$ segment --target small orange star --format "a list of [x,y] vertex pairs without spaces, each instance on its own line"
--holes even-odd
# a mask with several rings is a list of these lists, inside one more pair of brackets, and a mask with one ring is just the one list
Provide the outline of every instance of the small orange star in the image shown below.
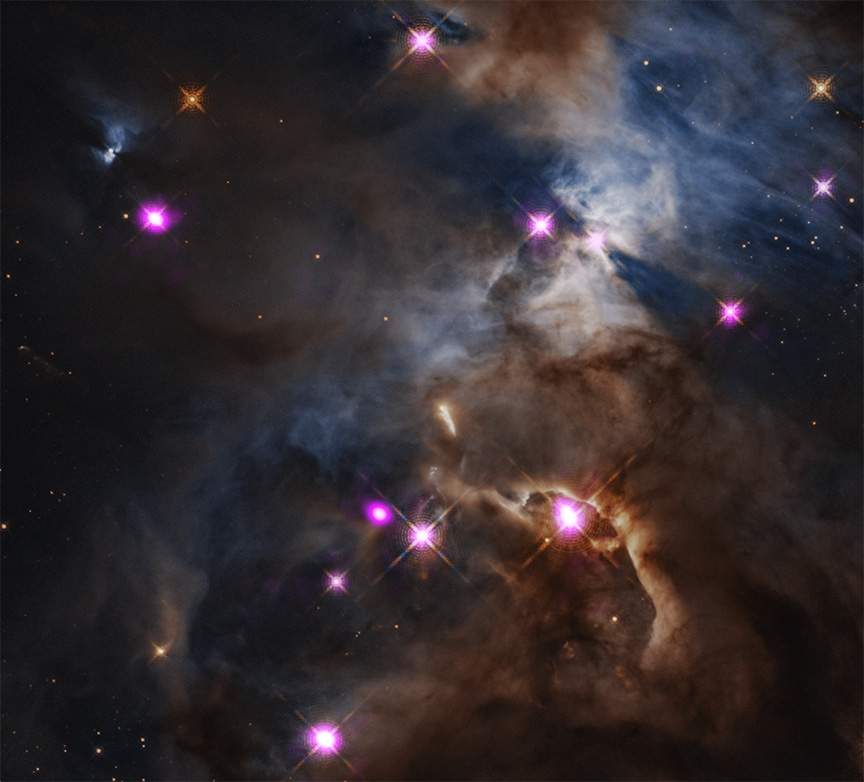
[[197,112],[206,113],[206,86],[202,87],[195,85],[190,85],[187,87],[180,87],[180,93],[178,97],[178,113],[188,112],[193,113]]

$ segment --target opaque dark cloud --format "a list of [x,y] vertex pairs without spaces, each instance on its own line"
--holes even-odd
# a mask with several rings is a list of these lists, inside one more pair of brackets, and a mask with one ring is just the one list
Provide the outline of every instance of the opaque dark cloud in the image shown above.
[[[860,779],[862,726],[861,387],[861,7],[847,3],[466,3],[455,8],[371,3],[8,5],[3,32],[4,286],[4,775],[11,779],[333,779]],[[370,525],[363,504],[383,497],[411,521],[440,519],[440,554],[404,556],[406,524]],[[404,61],[404,22],[440,24],[440,64]],[[340,723],[343,759],[308,753],[307,723]],[[158,196],[179,219],[164,235],[136,230],[138,206]],[[556,501],[578,499],[588,530],[569,543],[555,532]],[[555,234],[545,241],[525,239],[526,210],[554,212]],[[207,113],[177,110],[178,84],[207,85]],[[836,73],[835,101],[808,102],[808,73]],[[742,300],[742,323],[718,324],[720,301]],[[834,171],[833,198],[814,198],[812,176]],[[345,573],[347,593],[326,590],[326,573]],[[602,229],[605,247],[585,242]]]

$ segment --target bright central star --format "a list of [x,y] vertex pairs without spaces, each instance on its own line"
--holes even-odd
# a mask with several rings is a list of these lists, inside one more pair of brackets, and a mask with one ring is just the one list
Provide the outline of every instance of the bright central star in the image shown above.
[[313,727],[311,735],[311,742],[314,750],[322,753],[331,754],[338,752],[340,741],[339,733],[335,727],[327,725]]
[[412,32],[411,41],[413,50],[424,52],[429,52],[433,49],[434,41],[432,32],[416,30]]
[[413,533],[413,541],[418,548],[424,548],[431,545],[433,532],[430,527],[417,527]]
[[555,513],[558,525],[562,532],[571,533],[581,531],[583,521],[578,509],[570,502],[560,497],[555,504]]
[[736,302],[718,302],[720,305],[719,314],[720,322],[726,326],[730,327],[737,323],[742,325],[742,317],[744,313],[744,309],[741,300]]
[[319,748],[327,750],[332,750],[335,746],[335,737],[331,731],[321,730],[316,733],[316,742]]
[[810,95],[808,100],[816,100],[817,102],[828,101],[833,101],[835,88],[833,75],[818,75],[816,76],[808,76],[810,83]]
[[187,87],[180,87],[180,93],[178,97],[179,103],[178,113],[188,112],[193,114],[197,112],[206,113],[207,93],[206,95],[207,86],[201,87],[194,85],[190,85]]
[[815,185],[814,194],[816,196],[832,196],[832,179],[824,179],[820,180],[814,179],[814,187]]
[[151,232],[163,232],[169,229],[170,225],[171,217],[163,205],[151,203],[147,205],[143,205],[139,214],[139,224],[143,230]]
[[551,235],[552,231],[552,219],[550,215],[531,215],[529,219],[529,235],[532,237],[547,237]]

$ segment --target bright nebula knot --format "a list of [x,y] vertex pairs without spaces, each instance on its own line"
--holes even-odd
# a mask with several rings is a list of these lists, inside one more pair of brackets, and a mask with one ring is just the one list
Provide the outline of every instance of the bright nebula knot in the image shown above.
[[451,434],[455,436],[456,432],[455,424],[446,405],[442,404],[438,406],[438,414],[442,421],[444,422]]

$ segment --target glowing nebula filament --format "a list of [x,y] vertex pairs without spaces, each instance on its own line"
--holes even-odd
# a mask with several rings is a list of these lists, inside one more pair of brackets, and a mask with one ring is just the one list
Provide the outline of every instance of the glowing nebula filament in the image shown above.
[[311,730],[309,739],[314,752],[319,752],[325,754],[333,754],[338,753],[341,743],[341,739],[336,727],[329,725],[315,725]]
[[442,404],[438,406],[439,416],[443,422],[444,422],[451,434],[455,436],[456,432],[455,424],[446,405]]
[[551,236],[553,228],[553,221],[551,215],[543,214],[529,215],[529,237],[534,238],[543,238]]
[[372,524],[379,526],[383,526],[389,523],[393,517],[393,513],[390,507],[384,502],[375,501],[367,504],[365,510],[367,518]]

